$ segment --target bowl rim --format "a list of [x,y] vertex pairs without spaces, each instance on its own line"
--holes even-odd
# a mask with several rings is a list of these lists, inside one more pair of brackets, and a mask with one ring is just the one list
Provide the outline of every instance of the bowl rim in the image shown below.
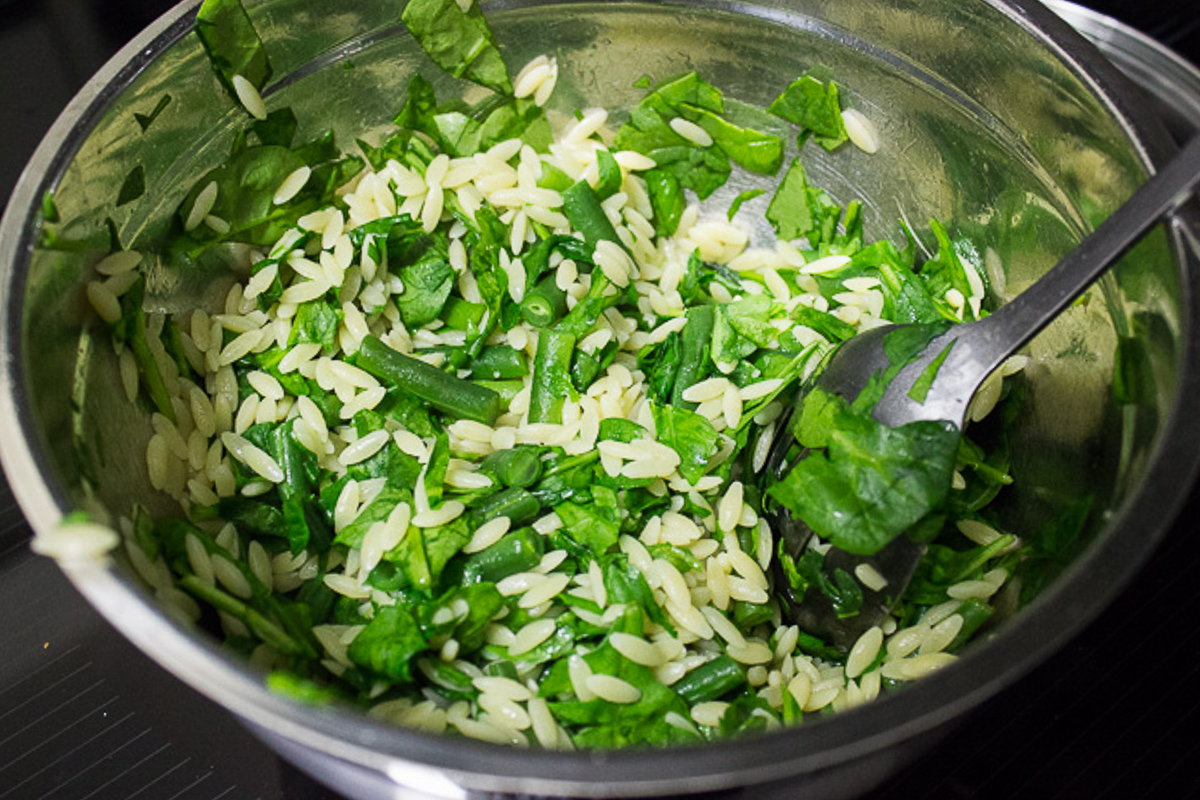
[[[1006,628],[939,673],[938,681],[921,681],[869,704],[808,724],[760,736],[688,747],[569,753],[533,751],[427,734],[368,719],[360,712],[337,707],[316,708],[267,691],[260,673],[223,655],[214,640],[193,636],[159,612],[149,595],[107,562],[62,565],[73,584],[114,627],[172,673],[236,715],[289,741],[389,775],[395,782],[428,781],[430,769],[449,779],[443,787],[450,796],[455,786],[496,791],[592,795],[675,794],[784,779],[802,772],[816,773],[937,728],[1016,680],[1095,618],[1136,573],[1179,509],[1200,463],[1200,420],[1185,412],[1184,399],[1200,392],[1200,341],[1192,314],[1182,317],[1179,385],[1139,493],[1124,500],[1101,535],[1050,590],[1021,612],[1026,623]],[[32,409],[21,393],[20,315],[12,313],[23,295],[26,263],[34,247],[36,231],[27,223],[109,101],[155,57],[189,33],[199,0],[183,0],[117,53],[78,93],[47,133],[15,188],[0,226],[0,283],[8,298],[0,314],[0,352],[6,355],[0,374],[0,456],[18,501],[36,531],[54,528],[68,510],[63,490],[48,484],[49,464],[31,431]],[[1173,149],[1164,131],[1144,114],[1141,97],[1092,45],[1035,0],[979,0],[1007,16],[1048,48],[1111,109],[1145,166],[1161,163]],[[1181,270],[1184,308],[1195,309],[1200,289],[1200,270]],[[1110,534],[1122,520],[1134,520],[1150,534],[1142,538]],[[1188,213],[1187,225],[1200,232],[1196,213]]]

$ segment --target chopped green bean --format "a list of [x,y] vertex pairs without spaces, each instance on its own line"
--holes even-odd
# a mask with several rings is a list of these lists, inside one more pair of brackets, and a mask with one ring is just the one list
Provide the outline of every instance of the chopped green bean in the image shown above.
[[399,353],[374,336],[368,336],[363,339],[355,360],[358,366],[382,381],[425,401],[435,408],[453,417],[473,420],[491,425],[500,413],[500,396],[493,390],[456,377],[420,360]]
[[482,349],[478,356],[468,362],[473,378],[491,380],[503,380],[520,379],[529,374],[529,367],[523,354],[515,349],[506,345],[494,345]]
[[536,483],[542,474],[542,461],[538,454],[537,448],[529,446],[519,446],[513,448],[496,451],[484,459],[480,467],[482,471],[489,471],[495,475],[500,482],[509,487],[514,486],[524,488]]
[[693,704],[715,700],[746,684],[746,677],[742,667],[728,655],[722,654],[692,670],[673,685],[674,690],[689,704]]
[[474,523],[480,525],[499,516],[508,517],[513,524],[523,524],[533,520],[542,509],[541,502],[533,495],[521,487],[513,486],[484,498],[472,507],[471,516]]
[[528,571],[539,564],[544,552],[543,538],[530,528],[524,528],[508,533],[494,544],[481,551],[470,555],[465,561],[463,571],[463,585],[481,582],[496,582],[515,573]]
[[562,408],[565,397],[571,391],[570,368],[575,348],[576,336],[550,328],[539,336],[535,358],[528,416],[531,423],[548,422],[558,424],[562,422]]
[[552,273],[542,279],[524,298],[521,303],[521,313],[526,322],[538,328],[545,328],[553,323],[567,313],[566,292],[558,287],[556,274]]

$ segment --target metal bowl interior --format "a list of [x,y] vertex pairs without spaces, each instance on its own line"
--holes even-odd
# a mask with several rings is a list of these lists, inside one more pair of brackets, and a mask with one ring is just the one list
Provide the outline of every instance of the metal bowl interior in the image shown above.
[[[678,794],[783,780],[832,797],[881,779],[916,741],[1016,678],[1101,610],[1150,550],[1190,483],[1200,452],[1200,423],[1182,411],[1198,380],[1195,244],[1186,220],[1155,232],[1096,289],[1030,346],[1029,397],[1014,450],[1015,484],[1004,508],[1009,529],[1031,532],[1085,509],[1084,531],[1053,568],[1033,570],[1007,600],[1007,617],[950,669],[862,708],[759,738],[680,750],[566,754],[517,751],[383,726],[352,709],[307,707],[265,691],[262,675],[223,652],[214,638],[173,621],[138,584],[124,558],[69,570],[77,586],[118,629],[171,671],[245,719],[298,762],[319,754],[348,769],[450,797],[474,790],[579,795]],[[879,153],[804,151],[812,178],[840,200],[864,199],[868,234],[900,239],[906,223],[928,247],[930,218],[946,222],[987,263],[997,304],[1023,289],[1127,196],[1171,146],[1120,76],[1066,26],[1033,2],[782,0],[606,3],[511,0],[484,4],[510,66],[549,52],[561,67],[554,108],[627,107],[640,96],[635,81],[695,69],[737,102],[765,106],[796,74],[828,68],[848,100],[877,123],[883,144]],[[14,193],[0,233],[4,293],[0,406],[5,469],[35,529],[48,529],[74,508],[110,517],[126,513],[135,499],[167,514],[172,502],[149,492],[144,450],[151,431],[145,412],[126,403],[106,334],[88,312],[82,284],[116,234],[124,246],[150,251],[196,178],[220,162],[246,118],[219,89],[190,25],[197,3],[183,3],[109,63],[57,122]],[[391,0],[335,4],[310,0],[265,0],[247,4],[276,66],[267,104],[293,106],[305,136],[332,128],[343,147],[384,133],[411,75],[420,70],[443,94],[464,89],[436,72],[398,23]],[[218,306],[236,273],[234,254],[187,273],[152,267],[148,304],[163,311]],[[133,167],[143,169],[146,191],[136,202],[114,203]],[[43,195],[52,191],[61,221],[51,224],[38,217]],[[365,796],[341,770],[323,776]],[[727,200],[754,182],[741,175],[727,188]]]

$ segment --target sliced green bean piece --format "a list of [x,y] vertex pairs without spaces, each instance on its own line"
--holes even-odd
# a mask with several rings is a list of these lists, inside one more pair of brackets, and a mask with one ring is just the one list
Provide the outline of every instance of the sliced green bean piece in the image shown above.
[[500,395],[493,390],[459,378],[422,361],[399,353],[374,336],[368,336],[363,339],[355,360],[356,365],[391,386],[401,389],[426,402],[435,408],[453,417],[473,420],[492,425],[500,412]]
[[693,704],[715,700],[745,684],[746,678],[742,667],[728,655],[723,654],[693,669],[671,687],[689,704]]
[[576,340],[574,335],[553,329],[542,331],[539,337],[535,358],[528,416],[530,423],[547,422],[557,424],[562,423],[562,408],[564,400],[571,391],[570,371]]
[[497,582],[508,576],[534,568],[539,564],[544,553],[543,537],[530,528],[523,528],[506,535],[490,547],[468,556],[463,571],[463,585],[483,582]]

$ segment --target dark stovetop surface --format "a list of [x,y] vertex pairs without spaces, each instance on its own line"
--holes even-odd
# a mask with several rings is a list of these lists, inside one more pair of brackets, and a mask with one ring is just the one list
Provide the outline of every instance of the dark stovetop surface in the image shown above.
[[[245,800],[340,800],[277,758],[220,709],[174,679],[125,642],[74,591],[51,562],[28,553],[29,530],[4,483],[0,482],[0,749],[0,800]],[[1194,492],[1178,523],[1139,576],[1102,618],[1014,687],[982,706],[929,754],[868,797],[872,800],[980,798],[1141,798],[1200,796],[1197,682],[1200,677],[1200,598],[1190,574],[1200,566],[1195,513],[1200,510],[1200,492]],[[172,0],[0,0],[0,198],[6,198],[37,142],[75,91],[120,45],[173,4]],[[1084,4],[1127,22],[1200,64],[1200,10],[1189,0],[1090,0]]]

